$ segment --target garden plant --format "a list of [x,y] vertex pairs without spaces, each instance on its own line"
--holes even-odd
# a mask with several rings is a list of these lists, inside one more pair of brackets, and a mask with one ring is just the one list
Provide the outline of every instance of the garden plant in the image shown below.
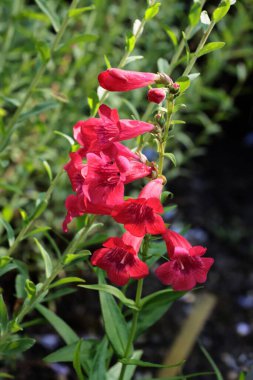
[[[193,157],[203,154],[203,144],[207,143],[211,135],[220,132],[219,122],[226,118],[232,99],[219,88],[209,89],[208,84],[216,75],[215,70],[210,70],[215,59],[219,71],[225,60],[218,55],[227,48],[226,42],[217,40],[217,30],[225,21],[237,7],[234,0],[225,0],[209,6],[208,1],[196,0],[185,9],[175,2],[149,0],[136,5],[137,19],[124,21],[129,10],[127,4],[117,5],[99,1],[87,5],[77,0],[71,2],[38,0],[26,4],[23,0],[4,3],[3,14],[9,16],[3,25],[4,35],[0,66],[2,89],[0,115],[0,148],[2,177],[0,183],[2,209],[0,219],[1,246],[0,251],[0,355],[1,363],[0,378],[15,378],[15,362],[36,345],[36,339],[29,335],[29,329],[38,327],[46,320],[61,337],[65,345],[43,358],[48,365],[61,362],[71,362],[78,380],[131,380],[139,368],[183,367],[183,362],[164,364],[142,360],[143,352],[135,347],[137,339],[160,319],[176,301],[190,291],[199,292],[203,288],[214,261],[208,254],[208,247],[193,245],[185,236],[186,229],[177,229],[166,222],[166,215],[176,207],[170,189],[170,179],[187,171],[186,163]],[[104,335],[98,339],[82,338],[57,312],[57,301],[79,290],[84,297],[89,291],[99,298]],[[155,20],[168,7],[174,8],[172,15],[188,14],[178,28],[163,22],[157,32]],[[208,372],[186,375],[180,374],[172,379],[223,377],[206,351],[210,364]],[[192,117],[204,128],[195,137],[183,127]],[[151,274],[160,285],[160,290],[149,293],[145,292],[145,280]],[[116,25],[107,32],[104,20],[112,18],[116,8],[121,30]],[[160,55],[156,67],[154,32],[165,36],[156,45]],[[234,88],[235,93],[247,75],[241,65],[240,77]],[[203,91],[207,99],[204,107],[199,106],[197,99]],[[117,38],[126,28],[125,47]],[[207,109],[216,109],[215,120],[209,118]],[[205,59],[206,66],[197,69],[198,61]],[[34,28],[32,37],[24,31]],[[237,12],[245,12],[241,4]],[[194,98],[186,95],[194,90]],[[168,59],[168,46],[172,50]],[[111,13],[104,11],[108,5]],[[90,273],[89,281],[84,275]]]

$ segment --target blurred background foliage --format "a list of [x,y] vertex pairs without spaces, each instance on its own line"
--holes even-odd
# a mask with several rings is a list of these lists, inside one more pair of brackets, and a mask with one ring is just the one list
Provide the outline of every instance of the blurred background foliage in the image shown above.
[[[147,5],[147,1],[110,1],[102,0],[88,1],[80,0],[78,6],[85,9],[81,12],[73,12],[58,47],[49,61],[49,48],[54,41],[58,24],[65,18],[70,2],[61,0],[50,0],[46,2],[54,17],[55,26],[35,1],[13,0],[1,0],[0,37],[1,48],[0,63],[0,143],[4,148],[0,153],[0,196],[1,218],[4,222],[0,225],[0,254],[4,255],[9,246],[4,221],[11,224],[16,236],[23,224],[27,214],[31,215],[49,187],[52,177],[56,176],[67,161],[71,147],[66,135],[72,137],[72,127],[78,120],[89,118],[97,100],[97,74],[106,68],[109,60],[112,67],[117,67],[124,53],[126,37],[131,32],[136,19],[142,19]],[[176,119],[185,120],[186,124],[175,124],[173,131],[173,139],[169,140],[169,150],[176,155],[177,167],[167,161],[167,178],[191,175],[191,159],[203,155],[206,148],[213,140],[213,135],[222,134],[222,124],[232,122],[239,112],[235,105],[236,97],[241,94],[250,96],[250,87],[248,80],[253,71],[252,30],[253,5],[251,0],[242,0],[233,5],[225,18],[217,24],[208,41],[224,41],[226,47],[199,58],[191,73],[200,73],[191,83],[190,88],[178,98]],[[190,30],[188,15],[192,4],[182,0],[163,0],[158,14],[146,23],[145,27],[125,68],[131,70],[154,72],[163,70],[175,80],[182,75],[190,53],[195,50],[206,26],[200,22]],[[65,213],[64,200],[72,190],[65,173],[60,179],[49,205],[36,222],[36,227],[50,227],[51,231],[46,230],[40,233],[55,254],[60,253],[68,238],[61,233],[61,224]],[[145,88],[128,93],[110,95],[105,102],[111,106],[118,107],[121,118],[138,117],[151,121],[154,108],[147,104]],[[14,132],[8,137],[8,123],[25,96],[32,81],[44,61],[47,68],[18,118]],[[32,239],[22,241],[21,249],[16,252],[19,260],[25,259],[32,273],[43,270],[43,262],[34,258],[35,245]],[[217,5],[217,1],[206,1],[203,8],[210,14]],[[155,153],[147,146],[145,152],[151,159]],[[182,54],[177,60],[177,53],[183,38]],[[92,240],[96,243],[104,239],[104,235]],[[186,38],[182,37],[183,30]]]

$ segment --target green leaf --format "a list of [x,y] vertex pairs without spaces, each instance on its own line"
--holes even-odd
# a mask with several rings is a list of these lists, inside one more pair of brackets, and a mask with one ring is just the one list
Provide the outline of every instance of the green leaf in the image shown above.
[[60,28],[60,24],[59,19],[57,15],[50,7],[47,0],[35,0],[35,1],[39,7],[43,12],[49,19],[51,22],[53,27],[57,33],[59,33],[58,32]]
[[134,359],[122,358],[124,359],[120,359],[120,362],[124,364],[131,365],[133,365],[143,367],[163,368],[171,368],[176,367],[182,365],[182,362],[180,362],[175,364],[169,365],[165,365],[148,362],[140,360]]
[[[119,308],[112,295],[104,292],[105,291],[100,291],[99,293],[102,312],[105,328],[106,333],[116,353],[121,357],[123,357],[128,343],[128,327],[126,322]],[[99,278],[99,282],[101,285],[105,283],[103,271],[99,270],[98,272]]]
[[190,80],[188,76],[181,76],[183,77],[179,77],[176,81],[180,86],[180,94],[181,94],[187,90],[189,88],[190,84]]
[[35,339],[27,338],[21,338],[18,336],[13,336],[11,340],[4,345],[4,349],[3,350],[2,355],[12,355],[20,353],[26,351],[32,347],[36,342],[36,340]]
[[64,138],[68,141],[71,146],[73,146],[75,143],[75,141],[68,135],[64,133],[57,130],[54,130],[54,132],[55,134],[60,136]]
[[[122,366],[122,364],[120,363],[116,363],[115,365],[110,368],[106,374],[106,380],[118,380],[121,372]],[[134,371],[135,373],[136,366],[132,365],[131,366],[127,366],[125,372],[124,376],[124,380],[131,380],[133,377]],[[135,350],[131,358],[134,359],[140,359],[142,355],[143,351],[141,350]]]
[[160,291],[159,291],[148,296],[143,298],[141,302],[141,310],[139,316],[136,335],[137,337],[145,331],[163,316],[170,307],[174,301],[183,296],[184,292],[174,292],[170,289],[165,289]]
[[66,255],[64,259],[64,265],[68,265],[77,260],[82,259],[86,257],[91,255],[91,252],[88,250],[84,250],[80,252],[75,254],[71,254],[71,253]]
[[107,56],[105,55],[104,54],[104,58],[106,65],[107,69],[111,68],[111,64]]
[[159,11],[159,6],[160,8],[161,3],[155,3],[155,4],[148,8],[145,12],[145,20],[149,20],[156,16],[156,15]]
[[136,56],[130,56],[127,58],[124,66],[125,66],[130,63],[134,62],[134,61],[143,59],[144,57],[140,55]]
[[105,292],[114,296],[119,299],[122,303],[130,308],[138,310],[138,309],[136,306],[134,301],[128,298],[124,295],[122,291],[115,287],[110,285],[104,284],[98,284],[96,285],[79,285],[79,287],[94,290]]
[[203,353],[212,367],[216,375],[217,380],[224,380],[222,375],[220,371],[212,358],[208,352],[203,345],[200,345],[200,348]]
[[173,119],[172,121],[171,119],[171,125],[184,124],[186,124],[186,122],[182,120],[177,120]]
[[54,101],[46,101],[33,107],[30,111],[25,112],[21,114],[18,120],[20,122],[22,122],[28,119],[32,116],[38,115],[39,114],[47,110],[52,109],[59,107],[59,103],[58,103]]
[[226,15],[230,8],[230,0],[222,0],[219,5],[214,11],[212,16],[212,20],[216,23],[217,23]]
[[176,34],[167,26],[165,26],[163,27],[165,31],[171,40],[174,46],[176,47],[178,44],[178,40]]
[[223,42],[212,42],[207,44],[197,53],[197,57],[201,57],[202,56],[218,49],[221,49],[226,44]]
[[42,62],[48,62],[50,60],[51,56],[51,52],[49,47],[45,42],[41,41],[37,41],[36,44],[36,49],[40,55]]
[[34,297],[36,293],[36,287],[32,280],[26,279],[25,282],[25,290],[27,293],[29,299],[30,297],[30,299]]
[[48,296],[44,298],[43,302],[46,302],[61,298],[62,297],[66,295],[72,294],[76,292],[77,289],[65,287],[64,288],[60,288],[60,289],[54,292],[51,292]]
[[52,181],[53,177],[51,168],[49,164],[46,160],[43,160],[42,162],[45,169],[48,175],[50,181]]
[[[65,346],[50,354],[44,358],[45,361],[49,363],[62,362],[73,362],[74,358],[74,355],[76,347],[76,342],[69,345]],[[95,349],[97,345],[97,341],[91,340],[81,340],[82,343],[80,349],[80,354],[82,361],[82,363],[86,363],[90,361],[90,365],[91,364],[94,358],[95,353]]]
[[78,379],[79,380],[85,380],[85,378],[82,371],[80,355],[80,350],[82,342],[81,340],[77,343],[76,348],[74,353],[73,366],[76,372]]
[[11,375],[3,372],[0,372],[0,379],[3,378],[10,379],[14,379],[14,376]]
[[106,365],[107,353],[108,341],[106,337],[100,342],[100,343],[97,347],[96,353],[93,360],[90,372],[89,380],[106,380]]
[[12,259],[8,256],[0,256],[0,268],[2,268],[6,266]]
[[8,320],[8,315],[7,308],[4,301],[2,294],[0,294],[0,335],[2,335],[4,333],[7,326]]
[[15,236],[12,226],[6,221],[1,217],[0,218],[0,222],[3,226],[5,229],[7,233],[8,242],[10,247],[12,246],[15,240]]
[[24,299],[26,296],[26,279],[23,275],[19,274],[18,274],[15,279],[15,285],[16,297],[20,299]]
[[39,313],[43,315],[43,316],[55,329],[65,342],[68,345],[78,341],[80,339],[79,338],[73,330],[67,325],[65,321],[64,321],[54,313],[45,307],[41,305],[36,305],[36,307],[35,307]]
[[33,238],[37,246],[38,247],[42,257],[44,261],[45,267],[45,271],[47,279],[52,273],[53,265],[50,257],[48,253],[45,249],[36,238]]
[[176,162],[176,158],[174,154],[170,153],[164,153],[164,156],[170,159],[174,166],[176,167],[177,163]]
[[39,227],[31,231],[25,235],[24,239],[28,237],[29,237],[45,232],[51,230],[51,227],[45,226],[43,227]]
[[190,23],[191,27],[195,27],[198,23],[200,19],[201,11],[202,8],[201,3],[200,1],[194,1],[190,9],[189,18]]
[[126,36],[126,49],[128,53],[131,53],[134,49],[136,41],[136,37],[132,34],[130,34]]
[[82,14],[89,11],[95,10],[95,5],[93,5],[89,6],[80,8],[74,9],[69,10],[68,13],[69,18],[76,17],[77,17]]
[[76,283],[85,282],[85,280],[78,277],[68,277],[61,279],[51,284],[49,287],[51,289],[55,287],[56,287],[71,283]]

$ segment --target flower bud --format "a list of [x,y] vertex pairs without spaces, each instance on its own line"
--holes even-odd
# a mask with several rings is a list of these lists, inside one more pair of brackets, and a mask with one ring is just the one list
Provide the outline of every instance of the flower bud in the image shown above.
[[157,104],[161,103],[164,100],[166,96],[166,91],[165,93],[164,89],[158,88],[153,88],[148,91],[148,100],[149,102],[153,102]]

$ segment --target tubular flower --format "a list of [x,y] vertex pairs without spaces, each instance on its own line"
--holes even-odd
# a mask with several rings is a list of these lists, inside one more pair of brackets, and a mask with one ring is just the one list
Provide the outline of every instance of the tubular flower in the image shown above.
[[152,73],[131,71],[123,70],[115,68],[111,68],[99,74],[98,79],[100,86],[105,89],[111,91],[118,91],[123,92],[132,90],[147,86],[155,83],[159,79],[159,75]]
[[101,205],[93,204],[86,199],[85,198],[83,194],[78,194],[76,195],[72,194],[67,197],[65,202],[65,206],[67,210],[67,214],[63,222],[63,223],[62,227],[64,232],[68,232],[68,225],[72,220],[73,218],[81,216],[85,214],[109,215],[111,214],[112,208],[108,206],[104,205]]
[[166,97],[166,92],[161,88],[153,88],[149,90],[148,93],[147,98],[148,96],[148,101],[151,102],[158,104],[162,102]]
[[128,282],[130,278],[139,279],[146,277],[148,275],[149,271],[147,264],[141,261],[138,257],[138,252],[143,238],[138,238],[126,232],[121,238],[114,237],[110,238],[103,244],[103,248],[96,250],[93,254],[91,260],[92,265],[97,266],[106,271],[111,282],[119,286],[123,286]]
[[137,200],[131,198],[119,205],[114,207],[111,216],[119,223],[124,224],[125,229],[135,236],[141,237],[148,233],[151,234],[160,234],[165,232],[165,225],[162,217],[158,214],[163,212],[163,208],[160,199],[163,186],[161,178],[157,178],[146,185],[141,192]]
[[87,167],[88,165],[87,175],[82,190],[84,194],[91,203],[98,204],[103,204],[110,207],[117,205],[123,202],[124,190],[124,184],[128,183],[151,174],[152,168],[137,160],[138,156],[134,154],[127,148],[118,143],[118,144],[110,149],[104,151],[99,154],[89,153],[87,155]]
[[84,183],[87,173],[87,164],[83,164],[83,154],[80,148],[79,151],[70,153],[69,156],[70,156],[70,160],[64,167],[64,168],[68,175],[72,186],[73,191],[80,192],[82,192],[82,187]]
[[190,290],[198,283],[204,283],[207,278],[207,274],[213,264],[214,260],[213,258],[205,258],[201,257],[206,253],[206,248],[199,246],[192,246],[186,239],[179,234],[171,230],[167,230],[163,237],[166,243],[168,254],[170,261],[166,262],[156,269],[155,273],[161,282],[166,285],[171,285],[174,290],[179,291],[185,291]]
[[98,111],[100,118],[90,118],[87,120],[77,122],[73,128],[74,133],[74,137],[79,144],[84,148],[85,152],[98,152],[109,147],[113,142],[125,140],[133,138],[150,131],[155,127],[152,124],[136,120],[130,120],[126,119],[120,120],[116,109],[111,109],[102,103]]

